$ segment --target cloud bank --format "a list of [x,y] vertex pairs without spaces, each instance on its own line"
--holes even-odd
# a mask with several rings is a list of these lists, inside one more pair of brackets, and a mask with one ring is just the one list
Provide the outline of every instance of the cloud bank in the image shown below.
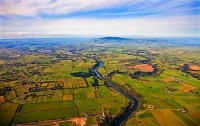
[[159,1],[155,0],[109,0],[111,1],[103,0],[64,0],[0,0],[0,37],[19,37],[34,36],[57,35],[89,35],[132,36],[136,35],[153,36],[173,36],[196,37],[200,36],[200,16],[200,2],[196,0],[163,0]]

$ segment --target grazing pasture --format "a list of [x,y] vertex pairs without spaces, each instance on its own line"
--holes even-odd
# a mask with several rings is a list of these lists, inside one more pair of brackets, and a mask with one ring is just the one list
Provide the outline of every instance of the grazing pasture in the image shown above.
[[2,126],[6,126],[11,124],[10,123],[12,119],[13,118],[18,106],[18,104],[8,103],[3,103],[5,104],[1,104],[0,107],[0,123]]
[[22,113],[22,112],[16,115],[16,117],[14,121],[15,124],[20,123],[33,122],[38,121],[49,120],[53,120],[61,118],[65,118],[74,117],[76,116],[76,113],[74,109],[67,109],[63,110],[58,110],[44,111],[36,112],[26,113]]

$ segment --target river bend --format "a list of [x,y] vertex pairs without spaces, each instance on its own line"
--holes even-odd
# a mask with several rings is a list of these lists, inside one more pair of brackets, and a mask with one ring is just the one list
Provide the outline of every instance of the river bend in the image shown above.
[[119,88],[105,79],[98,73],[97,68],[102,66],[102,62],[99,61],[98,64],[99,64],[94,70],[95,73],[97,77],[101,79],[105,82],[110,86],[123,95],[134,102],[134,106],[128,111],[118,120],[117,121],[114,125],[114,126],[118,126],[128,118],[132,113],[133,112],[137,109],[138,105],[138,102],[135,98],[123,91]]

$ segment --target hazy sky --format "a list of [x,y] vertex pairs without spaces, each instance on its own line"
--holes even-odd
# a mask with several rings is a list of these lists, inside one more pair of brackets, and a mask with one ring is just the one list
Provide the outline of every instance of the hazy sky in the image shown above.
[[93,35],[116,36],[133,36],[137,35],[148,36],[175,36],[200,37],[200,0],[0,0],[0,37],[31,37],[66,35]]

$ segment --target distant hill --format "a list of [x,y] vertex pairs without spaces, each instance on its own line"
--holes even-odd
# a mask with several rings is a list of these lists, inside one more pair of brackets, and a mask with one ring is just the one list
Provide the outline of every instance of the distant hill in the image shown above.
[[115,37],[105,37],[103,38],[99,38],[102,40],[131,40],[127,38]]

